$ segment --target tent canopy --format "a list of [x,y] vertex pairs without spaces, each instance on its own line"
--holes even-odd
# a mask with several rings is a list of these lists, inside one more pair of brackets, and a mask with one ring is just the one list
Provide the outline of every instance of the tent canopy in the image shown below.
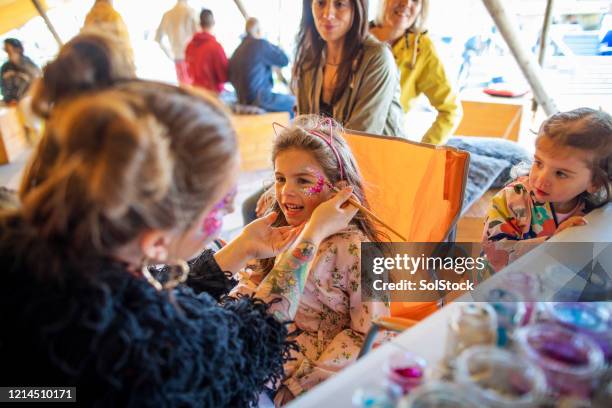
[[[3,34],[21,26],[34,17],[39,15],[31,0],[0,0],[0,34]],[[40,3],[45,10],[47,9],[46,0],[39,0]]]

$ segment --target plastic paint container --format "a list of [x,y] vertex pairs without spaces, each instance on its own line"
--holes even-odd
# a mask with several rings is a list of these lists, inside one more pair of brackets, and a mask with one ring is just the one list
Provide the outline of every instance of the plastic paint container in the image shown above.
[[541,285],[539,280],[535,277],[526,273],[520,272],[513,272],[503,276],[501,283],[501,287],[520,296],[524,302],[525,310],[525,314],[522,321],[520,323],[521,326],[528,324],[533,318],[535,309],[535,303],[538,299],[541,291]]
[[473,398],[473,390],[459,385],[443,382],[430,382],[414,390],[398,404],[398,408],[484,408],[485,406]]
[[477,345],[494,345],[497,340],[497,322],[496,313],[492,306],[486,303],[466,303],[460,304],[450,317],[446,345],[446,363],[450,365],[455,358],[468,348]]
[[354,408],[394,408],[398,399],[401,397],[402,393],[398,386],[392,383],[386,381],[379,384],[365,386],[359,388],[353,393],[352,400],[352,404]]
[[537,406],[546,393],[546,379],[543,371],[532,363],[512,352],[491,346],[475,346],[462,353],[456,361],[455,370],[455,382],[474,389],[474,397],[485,405],[499,408],[514,407],[520,408]]
[[400,352],[390,356],[389,360],[385,363],[384,370],[387,380],[397,385],[401,390],[403,395],[407,394],[413,389],[421,385],[425,379],[426,360],[408,352]]
[[612,363],[612,307],[609,303],[603,302],[561,302],[557,303],[545,303],[545,318],[586,335],[598,344],[601,348],[604,354],[604,358],[608,363]]
[[585,398],[590,397],[603,367],[603,354],[599,346],[585,335],[573,332],[560,325],[552,323],[540,323],[516,330],[515,345],[520,354],[543,370],[546,377],[549,389],[554,395],[570,395]]
[[496,312],[498,326],[497,329],[497,346],[504,347],[511,343],[513,333],[515,329],[523,325],[524,318],[526,313],[525,304],[521,301],[522,297],[505,289],[496,288],[489,292],[486,299]]

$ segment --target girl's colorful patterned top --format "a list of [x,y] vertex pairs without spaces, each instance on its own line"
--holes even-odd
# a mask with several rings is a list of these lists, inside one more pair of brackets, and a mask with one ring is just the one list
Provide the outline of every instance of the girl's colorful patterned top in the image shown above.
[[[317,385],[355,360],[358,354],[373,317],[389,315],[388,306],[381,302],[361,302],[361,282],[360,269],[361,243],[368,240],[356,227],[351,227],[323,241],[319,248],[312,265],[294,322],[294,328],[299,330],[297,341],[301,351],[292,353],[295,360],[287,362],[285,366],[286,377],[282,385],[296,396]],[[232,293],[253,294],[263,276],[256,271],[242,271],[239,275],[239,283]]]
[[[523,255],[536,245],[543,242],[554,234],[559,224],[554,207],[550,202],[540,203],[536,201],[535,196],[529,183],[528,176],[523,176],[510,183],[493,197],[485,222],[483,237],[483,246],[484,252],[493,268],[498,271],[509,263]],[[569,216],[585,214],[585,203],[581,200]]]

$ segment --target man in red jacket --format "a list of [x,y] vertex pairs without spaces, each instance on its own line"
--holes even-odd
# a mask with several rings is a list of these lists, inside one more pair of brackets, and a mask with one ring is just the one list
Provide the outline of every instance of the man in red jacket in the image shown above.
[[219,94],[223,89],[223,84],[228,81],[228,61],[223,48],[212,33],[215,22],[211,9],[202,9],[200,16],[200,23],[201,31],[196,33],[188,44],[185,53],[185,58],[188,68],[189,73],[193,81],[193,85],[204,88]]

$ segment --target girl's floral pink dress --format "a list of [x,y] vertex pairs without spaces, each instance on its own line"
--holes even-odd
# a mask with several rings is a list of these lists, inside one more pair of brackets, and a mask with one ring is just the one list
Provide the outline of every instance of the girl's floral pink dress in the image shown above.
[[[388,306],[381,302],[361,302],[360,243],[368,240],[363,233],[355,227],[351,227],[326,239],[320,246],[311,268],[295,319],[294,328],[300,332],[296,339],[300,349],[299,353],[294,353],[295,360],[285,363],[285,378],[282,385],[288,389],[293,396],[297,396],[323,381],[355,360],[358,354],[373,317],[388,316],[389,312]],[[252,294],[263,277],[255,272],[242,271],[239,275],[239,283],[232,293]]]

